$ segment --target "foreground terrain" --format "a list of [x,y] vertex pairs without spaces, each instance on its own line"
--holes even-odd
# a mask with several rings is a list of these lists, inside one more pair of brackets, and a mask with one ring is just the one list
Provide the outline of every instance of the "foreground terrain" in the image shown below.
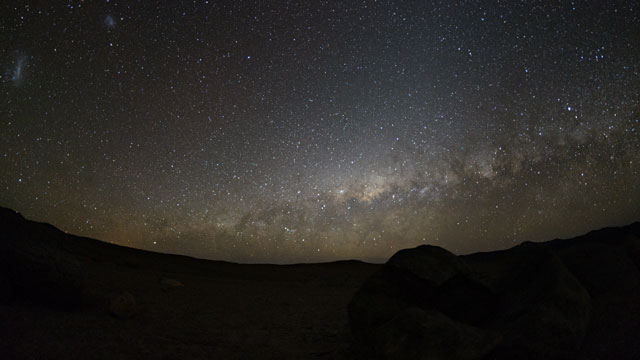
[[[302,265],[247,265],[201,260],[180,256],[159,254],[121,247],[65,234],[49,225],[27,221],[11,210],[1,209],[3,269],[0,280],[0,352],[3,358],[101,358],[106,359],[125,358],[177,359],[196,358],[219,359],[248,358],[349,358],[351,338],[346,307],[353,294],[365,279],[380,266],[355,261]],[[136,304],[131,308],[125,300],[120,310],[110,308],[122,293],[131,293]]]
[[639,359],[640,351],[640,222],[623,228],[602,229],[574,239],[522,244],[509,250],[458,256],[431,245],[400,251],[382,266],[355,261],[293,265],[246,265],[147,252],[65,234],[51,225],[29,221],[10,209],[0,208],[0,357],[22,359],[140,359],[233,359],[378,358],[435,359]]

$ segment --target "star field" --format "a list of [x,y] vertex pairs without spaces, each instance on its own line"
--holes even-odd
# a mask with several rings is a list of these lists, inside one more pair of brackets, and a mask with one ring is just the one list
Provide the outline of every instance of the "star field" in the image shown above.
[[10,2],[0,7],[0,203],[36,220],[52,223],[65,231],[128,246],[222,260],[283,263],[345,259],[384,260],[400,249],[427,243],[459,253],[507,248],[523,241],[573,236],[599,227],[625,224],[640,219],[640,10],[629,3],[467,1],[463,2],[359,1],[197,1],[114,1]]

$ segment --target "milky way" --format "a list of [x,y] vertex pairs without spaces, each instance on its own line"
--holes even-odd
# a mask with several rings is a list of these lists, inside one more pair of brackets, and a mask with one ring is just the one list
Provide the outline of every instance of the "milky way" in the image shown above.
[[0,79],[0,204],[69,232],[134,247],[214,259],[248,262],[322,261],[353,258],[381,262],[400,249],[425,243],[442,246],[456,253],[501,249],[523,242],[571,236],[599,227],[624,224],[640,219],[640,46],[640,9],[628,4],[514,2],[289,1],[164,3],[115,1],[1,5],[0,66],[7,70]]

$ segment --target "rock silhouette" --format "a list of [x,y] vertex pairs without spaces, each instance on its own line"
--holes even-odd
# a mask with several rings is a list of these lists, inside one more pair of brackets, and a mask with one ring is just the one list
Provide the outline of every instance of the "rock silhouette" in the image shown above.
[[135,297],[130,293],[125,291],[112,297],[110,301],[109,312],[114,316],[118,318],[124,319],[132,317],[136,314],[137,311]]
[[[637,309],[633,304],[638,300],[640,240],[637,223],[624,228],[603,229],[572,240],[556,240],[544,243],[524,243],[509,250],[456,256],[439,247],[425,246],[399,251],[376,273],[363,284],[349,304],[349,315],[352,332],[363,356],[386,359],[557,359],[587,358],[599,350],[601,358],[611,358],[611,340],[599,327],[623,319],[625,308],[632,312],[634,323],[628,325],[637,327]],[[639,350],[630,344],[627,348],[618,348],[619,357],[631,359]]]

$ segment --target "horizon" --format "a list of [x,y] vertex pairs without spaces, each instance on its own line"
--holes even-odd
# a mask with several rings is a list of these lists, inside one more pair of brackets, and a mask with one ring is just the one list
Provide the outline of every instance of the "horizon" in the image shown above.
[[569,238],[600,228],[640,221],[640,76],[637,9],[628,4],[534,4],[377,2],[354,4],[331,2],[293,4],[288,2],[249,3],[209,2],[175,5],[121,3],[113,0],[104,2],[0,6],[5,36],[0,42],[0,135],[0,205],[16,210],[28,219],[50,223],[65,232],[139,249],[245,263],[287,263],[390,258],[398,250],[429,243],[459,254],[505,249],[522,242]]
[[[168,252],[162,252],[155,248],[146,249],[127,246],[127,245],[110,242],[95,238],[86,237],[76,234],[66,232],[52,224],[40,221],[36,221],[26,217],[18,211],[6,207],[0,206],[1,210],[8,210],[17,214],[28,222],[53,226],[57,230],[68,236],[85,238],[91,240],[121,247],[153,253],[167,255],[183,256],[200,260],[207,260],[217,262],[225,262],[234,264],[255,265],[303,265],[326,264],[341,262],[349,262],[353,261],[367,263],[375,265],[381,265],[387,262],[389,258],[373,259],[357,259],[351,258],[322,260],[314,262],[248,262],[211,258],[207,258],[199,257],[199,254],[192,254]],[[509,247],[461,254],[454,254],[460,256],[499,251],[505,251],[527,242],[544,243],[552,241],[564,240],[568,240],[585,236],[593,232],[609,229],[625,228],[636,224],[640,224],[640,220],[616,226],[598,227],[571,237],[558,237],[547,239],[542,239],[535,241],[524,241],[518,242]],[[407,247],[409,248],[398,249],[398,251],[412,249],[416,247]],[[431,245],[432,244],[420,244],[416,246]]]

